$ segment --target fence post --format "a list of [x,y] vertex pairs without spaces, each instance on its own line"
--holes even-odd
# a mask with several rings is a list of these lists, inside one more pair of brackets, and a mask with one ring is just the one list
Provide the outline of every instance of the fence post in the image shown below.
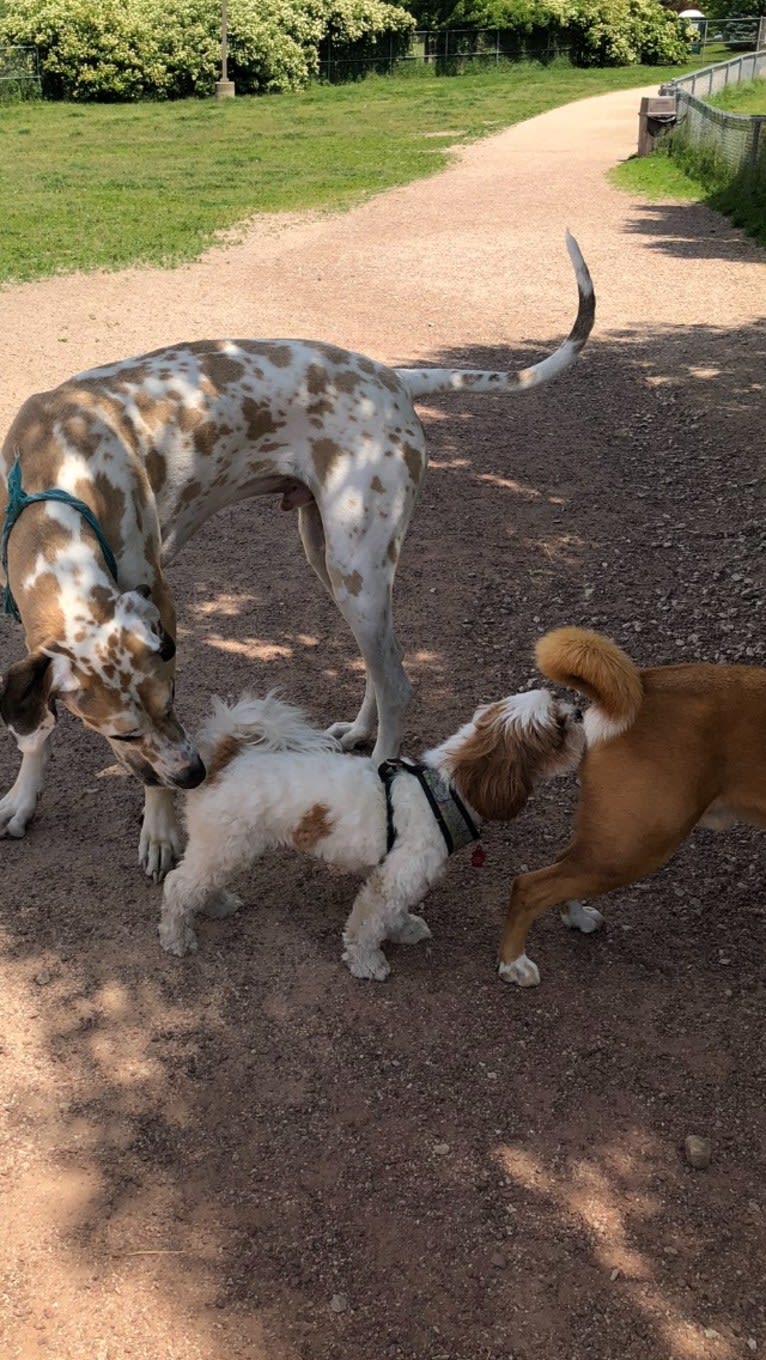
[[752,170],[755,174],[757,167],[760,133],[763,119],[759,118],[754,118],[752,126],[752,141],[750,151],[750,161]]
[[757,50],[760,50],[766,46],[766,16],[762,16],[759,21],[757,40]]

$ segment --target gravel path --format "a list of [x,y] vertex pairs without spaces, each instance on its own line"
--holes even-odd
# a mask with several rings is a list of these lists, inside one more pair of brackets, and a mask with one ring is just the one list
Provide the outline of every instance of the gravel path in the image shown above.
[[[353,884],[296,858],[271,859],[242,889],[252,906],[233,921],[204,926],[200,954],[181,964],[158,951],[157,894],[133,866],[141,792],[105,763],[105,748],[64,716],[42,813],[24,842],[3,845],[0,1068],[0,1355],[6,1360],[485,1360],[730,1360],[766,1349],[764,1297],[763,841],[753,833],[697,834],[664,873],[615,897],[605,934],[575,940],[551,917],[533,935],[544,984],[531,995],[498,984],[491,968],[500,917],[514,867],[543,863],[563,841],[575,791],[550,785],[513,827],[492,829],[481,872],[460,858],[427,906],[434,942],[391,952],[395,973],[384,987],[356,983],[339,964],[339,930]],[[87,366],[180,339],[218,335],[311,335],[394,361],[514,367],[552,346],[568,328],[576,306],[563,229],[576,233],[597,284],[598,322],[584,359],[560,385],[518,398],[452,397],[424,411],[433,464],[401,564],[396,616],[415,686],[408,749],[450,732],[476,704],[527,682],[535,633],[563,621],[604,627],[645,663],[704,657],[763,658],[762,431],[765,333],[760,320],[764,253],[705,207],[635,202],[609,187],[604,171],[635,148],[639,95],[639,90],[580,101],[463,150],[441,176],[380,196],[344,216],[264,221],[187,269],[66,277],[3,292],[1,425],[28,394]],[[278,684],[328,722],[353,710],[361,682],[353,646],[314,583],[276,506],[248,504],[223,514],[199,535],[172,570],[180,612],[179,713],[196,722],[211,693]],[[680,1149],[689,1132],[713,1139],[710,1170],[689,1169]],[[0,670],[21,654],[21,637],[9,624],[0,632]],[[0,745],[0,784],[10,783],[17,761],[9,741]]]

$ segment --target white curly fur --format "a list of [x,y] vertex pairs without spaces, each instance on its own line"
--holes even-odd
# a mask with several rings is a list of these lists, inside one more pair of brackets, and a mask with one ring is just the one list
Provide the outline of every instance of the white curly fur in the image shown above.
[[[231,706],[215,700],[200,743],[209,769],[208,781],[186,797],[187,850],[179,866],[166,877],[159,931],[163,949],[180,956],[197,947],[193,921],[198,912],[224,917],[237,909],[241,902],[224,888],[233,876],[271,848],[298,849],[346,870],[368,875],[356,898],[344,930],[344,960],[355,977],[384,979],[391,970],[380,945],[387,939],[410,944],[431,936],[425,921],[411,911],[444,872],[448,857],[444,840],[418,780],[406,772],[397,773],[390,786],[397,838],[388,854],[385,791],[373,760],[341,752],[333,738],[311,726],[303,712],[270,693],[263,700],[248,696]],[[545,692],[539,692],[536,708],[524,696],[524,723],[514,723],[519,752],[533,729],[553,735],[551,713],[557,707]],[[468,750],[476,730],[473,721],[447,742],[426,754],[428,763],[459,782],[458,769],[461,744]],[[496,705],[498,730],[508,730],[511,699]],[[507,740],[501,748],[504,770],[510,757]],[[493,706],[483,706],[473,717],[484,717]],[[472,809],[476,822],[481,811],[492,818],[496,813]]]
[[231,736],[258,748],[261,753],[291,750],[295,752],[340,751],[341,747],[337,739],[312,725],[303,710],[282,700],[277,690],[270,690],[263,699],[246,692],[235,704],[227,704],[217,696],[212,699],[213,710],[201,732],[199,746],[206,759],[222,737]]

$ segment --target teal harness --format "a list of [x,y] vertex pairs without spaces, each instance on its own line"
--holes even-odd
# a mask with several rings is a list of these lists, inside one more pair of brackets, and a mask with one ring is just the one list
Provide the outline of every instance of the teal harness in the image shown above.
[[81,515],[96,536],[107,567],[113,579],[117,583],[117,562],[96,516],[88,505],[61,488],[53,488],[27,495],[22,486],[20,459],[17,453],[8,476],[8,500],[0,543],[0,559],[6,579],[4,595],[4,612],[20,622],[20,614],[8,582],[8,543],[11,531],[23,510],[31,504],[48,500],[69,505]]

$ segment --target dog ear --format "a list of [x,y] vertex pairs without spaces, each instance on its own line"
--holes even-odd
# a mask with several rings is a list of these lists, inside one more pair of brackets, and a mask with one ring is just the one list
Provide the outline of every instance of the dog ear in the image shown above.
[[120,597],[120,602],[129,617],[124,620],[126,624],[134,633],[138,633],[149,648],[159,654],[160,659],[167,662],[173,658],[176,650],[175,641],[163,626],[159,609],[152,599],[150,588],[146,586],[139,586],[134,590],[126,592]]
[[36,651],[11,666],[5,676],[0,698],[0,716],[5,724],[12,729],[17,736],[26,736],[40,728],[44,722],[52,703],[51,693],[54,679],[53,659],[42,651]]
[[461,795],[483,820],[509,821],[520,813],[532,792],[533,778],[530,758],[526,743],[519,733],[505,721],[498,705],[492,705],[476,717],[472,730],[454,753],[449,776]]

